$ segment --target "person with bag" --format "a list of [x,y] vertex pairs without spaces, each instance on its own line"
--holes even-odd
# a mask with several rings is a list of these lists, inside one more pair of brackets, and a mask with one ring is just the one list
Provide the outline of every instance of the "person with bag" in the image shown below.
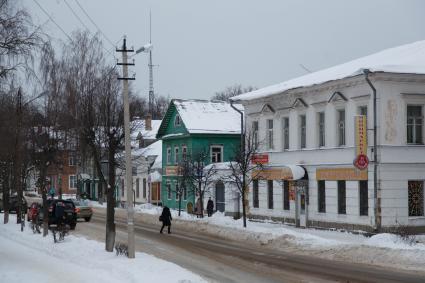
[[160,232],[162,235],[164,227],[167,226],[168,228],[168,234],[171,234],[170,228],[171,230],[171,224],[172,218],[170,210],[167,206],[164,206],[162,213],[159,218],[159,222],[160,221],[163,223],[161,228]]

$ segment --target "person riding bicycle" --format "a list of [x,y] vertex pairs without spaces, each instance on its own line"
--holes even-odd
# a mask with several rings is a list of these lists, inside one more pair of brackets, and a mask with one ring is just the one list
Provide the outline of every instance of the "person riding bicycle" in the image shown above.
[[65,222],[65,216],[66,218],[65,211],[65,204],[61,202],[57,202],[55,206],[55,216],[56,220],[57,228],[63,227],[63,226]]

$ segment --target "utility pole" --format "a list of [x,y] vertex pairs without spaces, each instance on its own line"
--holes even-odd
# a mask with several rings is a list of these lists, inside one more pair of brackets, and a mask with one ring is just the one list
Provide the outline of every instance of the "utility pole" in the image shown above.
[[127,215],[128,237],[128,258],[135,258],[135,248],[134,225],[134,215],[132,185],[132,172],[131,155],[130,132],[129,102],[128,87],[128,80],[135,80],[134,76],[133,78],[128,77],[128,66],[134,66],[134,63],[128,63],[127,60],[128,59],[127,52],[134,52],[134,49],[128,50],[126,44],[126,37],[124,37],[122,49],[115,50],[122,53],[122,62],[116,64],[123,66],[123,77],[117,79],[123,80],[123,93],[124,115],[124,123],[125,145],[125,164],[126,180],[127,202]]
[[[149,70],[149,111],[153,120],[154,119],[157,117],[154,117],[154,97],[153,78],[153,71],[152,52],[152,47],[149,51],[149,66],[148,64]],[[152,40],[151,33],[152,35],[151,22],[151,11],[150,14],[150,39],[149,44],[152,45]]]

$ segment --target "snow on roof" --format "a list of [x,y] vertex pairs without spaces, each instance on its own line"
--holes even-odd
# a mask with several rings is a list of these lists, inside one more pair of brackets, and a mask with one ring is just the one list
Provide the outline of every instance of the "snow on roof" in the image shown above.
[[404,73],[421,74],[425,74],[425,40],[408,44],[384,50],[355,60],[296,78],[247,93],[230,98],[235,101],[244,101],[257,99],[281,93],[292,89],[316,85],[335,80],[361,75],[366,68],[373,72]]
[[[240,134],[240,114],[231,107],[230,103],[217,101],[195,100],[181,100],[175,99],[173,102],[185,126],[189,133],[194,134],[216,133],[219,134]],[[243,112],[243,106],[239,104],[233,105]]]
[[161,156],[162,154],[162,140],[159,140],[151,144],[145,148],[143,148],[142,155],[146,157],[151,156]]
[[145,139],[156,139],[156,136],[161,123],[161,120],[151,120],[151,128],[150,130],[146,129],[145,123],[145,119],[136,119],[131,122],[132,124],[132,130],[133,130],[131,134],[132,139],[136,139],[139,134],[141,134],[144,140]]

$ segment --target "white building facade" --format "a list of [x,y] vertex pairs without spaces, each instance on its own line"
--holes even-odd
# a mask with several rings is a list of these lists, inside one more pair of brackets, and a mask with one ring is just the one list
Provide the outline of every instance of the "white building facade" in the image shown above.
[[[271,172],[264,178],[254,181],[250,189],[250,216],[295,222],[303,226],[313,226],[343,228],[354,230],[377,231],[391,230],[401,225],[407,225],[417,232],[425,230],[424,195],[425,166],[424,125],[425,101],[425,55],[425,41],[398,48],[405,52],[408,46],[422,52],[412,52],[405,62],[400,62],[399,57],[391,66],[391,55],[397,56],[396,48],[350,62],[277,85],[239,96],[234,99],[244,104],[246,116],[246,127],[250,129],[259,141],[260,154],[266,157],[265,168]],[[367,120],[367,154],[370,165],[362,171],[352,164],[356,157],[355,120],[356,115],[364,115]],[[376,191],[374,187],[374,101],[373,90],[366,80],[363,69],[372,69],[369,78],[376,91],[377,179]],[[304,168],[306,174],[299,180],[294,180],[291,170],[295,165]],[[386,70],[380,58],[389,58],[386,62],[392,69]]]

